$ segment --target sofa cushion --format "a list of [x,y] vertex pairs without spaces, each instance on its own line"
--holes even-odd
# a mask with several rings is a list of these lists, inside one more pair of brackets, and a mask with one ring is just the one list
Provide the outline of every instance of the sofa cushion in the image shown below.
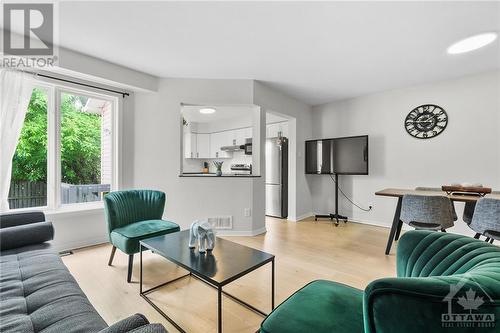
[[2,252],[0,258],[0,306],[1,332],[40,332],[47,333],[66,332],[70,333],[89,332],[97,332],[108,326],[95,310],[76,282],[62,262],[59,256],[51,250],[49,244],[39,244]]
[[127,254],[133,254],[139,252],[139,242],[140,240],[179,231],[180,229],[179,225],[173,222],[162,220],[147,220],[134,223],[115,229],[111,233],[111,240],[114,245]]
[[318,280],[310,283],[296,292],[274,310],[264,321],[261,326],[260,333],[301,333],[305,332],[324,333],[363,333],[363,291],[345,285],[330,281]]
[[54,235],[54,230],[51,222],[35,222],[37,223],[23,224],[16,226],[6,227],[0,228],[0,249],[2,251],[16,248],[34,244],[39,244],[53,239]]

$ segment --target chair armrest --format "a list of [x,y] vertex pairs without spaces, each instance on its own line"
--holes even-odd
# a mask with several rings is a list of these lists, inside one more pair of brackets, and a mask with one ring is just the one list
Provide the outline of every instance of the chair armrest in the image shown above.
[[135,314],[119,321],[116,323],[98,332],[101,333],[130,333],[132,332],[137,333],[164,333],[168,332],[159,324],[150,324],[146,317],[141,314]]
[[30,211],[32,212],[10,213],[6,213],[0,214],[0,228],[5,228],[22,225],[40,222],[45,222],[45,216],[43,212],[39,211]]
[[54,229],[51,222],[39,222],[37,223],[24,224],[0,229],[0,247],[1,251],[17,248],[24,246],[42,243],[54,239]]
[[[468,314],[469,312],[462,309],[458,302],[460,297],[464,297],[465,291],[471,289],[480,297],[486,300],[488,296],[478,286],[474,279],[470,279],[465,275],[441,277],[405,278],[389,278],[376,280],[369,284],[365,290],[363,305],[365,333],[395,333],[448,332],[452,330],[458,332],[467,332],[467,326],[463,330],[457,327],[451,328],[443,326],[443,315],[461,313]],[[473,312],[476,313],[498,313],[498,305],[486,302]],[[491,331],[486,328],[484,332],[494,332],[494,327]]]

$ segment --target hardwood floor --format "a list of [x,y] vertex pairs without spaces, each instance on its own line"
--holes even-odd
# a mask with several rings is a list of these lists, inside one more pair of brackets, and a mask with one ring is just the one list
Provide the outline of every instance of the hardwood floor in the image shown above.
[[[336,228],[329,222],[304,221],[297,223],[268,218],[266,222],[268,230],[266,234],[253,237],[224,237],[230,240],[276,255],[276,301],[277,305],[302,286],[315,279],[329,279],[363,289],[372,280],[383,277],[395,276],[395,245],[390,256],[383,255],[389,229],[353,223],[341,224]],[[100,245],[74,251],[73,255],[62,258],[94,306],[108,323],[112,323],[137,312],[145,314],[151,322],[160,322],[172,333],[178,331],[139,296],[139,259],[137,255],[131,284],[126,282],[127,266],[127,256],[118,250],[112,267],[107,266],[111,245]],[[188,332],[216,332],[216,291],[193,278],[186,278],[148,295]],[[266,311],[270,311],[270,265],[267,265],[228,285],[225,290]],[[263,318],[224,297],[223,304],[223,332],[256,332]],[[152,253],[144,253],[144,281],[147,288],[186,273],[181,269]]]

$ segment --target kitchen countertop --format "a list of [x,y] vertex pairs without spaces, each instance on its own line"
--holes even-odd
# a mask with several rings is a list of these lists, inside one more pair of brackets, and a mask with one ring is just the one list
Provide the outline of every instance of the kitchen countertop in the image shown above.
[[224,178],[222,177],[229,178],[227,177],[236,178],[254,178],[259,177],[261,176],[249,174],[240,174],[224,173],[220,176],[218,176],[214,173],[206,173],[186,172],[188,173],[183,173],[178,176],[181,177],[219,177]]

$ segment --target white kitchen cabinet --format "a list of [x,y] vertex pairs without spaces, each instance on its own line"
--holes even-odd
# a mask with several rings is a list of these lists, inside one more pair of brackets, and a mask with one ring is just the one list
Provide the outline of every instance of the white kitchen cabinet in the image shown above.
[[210,134],[199,133],[197,134],[196,135],[196,158],[210,158]]
[[227,131],[229,133],[230,139],[230,144],[228,145],[243,145],[246,143],[246,139],[252,138],[252,129],[253,128],[249,127],[248,128],[244,128]]
[[244,129],[244,133],[245,139],[252,139],[253,137],[253,128],[251,127],[249,127]]
[[245,129],[243,128],[244,129],[239,129],[232,131],[234,132],[235,144],[238,145],[244,145],[245,143]]
[[231,154],[227,152],[221,150],[220,148],[224,146],[228,146],[232,145],[233,136],[228,130],[223,132],[216,132],[210,134],[210,158],[230,158]]
[[197,140],[196,133],[186,132],[184,134],[184,157],[187,158],[196,158],[197,148]]
[[184,132],[184,157],[187,158],[201,159],[212,158],[230,158],[234,155],[232,152],[222,151],[220,148],[224,146],[245,145],[247,139],[252,137],[252,127],[218,132],[207,134],[209,133],[200,133]]

